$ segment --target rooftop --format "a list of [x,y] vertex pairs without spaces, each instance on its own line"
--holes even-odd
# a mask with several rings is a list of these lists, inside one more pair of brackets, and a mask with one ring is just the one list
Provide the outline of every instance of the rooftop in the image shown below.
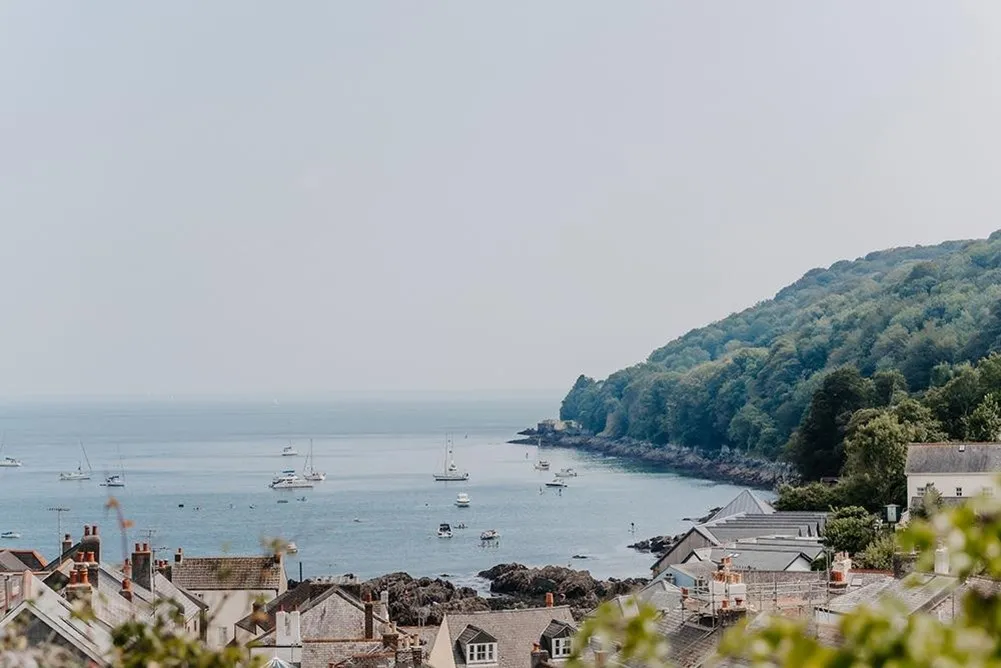
[[575,622],[568,606],[551,607],[519,610],[487,611],[457,614],[447,613],[444,622],[448,624],[449,640],[457,667],[465,664],[465,657],[459,646],[458,640],[468,627],[477,627],[497,639],[497,667],[502,668],[529,668],[533,643],[538,643],[546,630],[553,621],[575,627]]
[[775,512],[774,508],[766,502],[760,499],[750,489],[745,489],[741,493],[725,506],[711,516],[708,521],[714,521],[738,514],[757,515],[767,515]]
[[1001,443],[938,443],[934,444],[908,444],[905,474],[950,473],[984,473],[1001,471]]
[[265,555],[267,556],[185,557],[179,562],[175,560],[170,566],[170,580],[176,585],[192,591],[205,590],[280,590],[285,580],[285,573],[280,557]]

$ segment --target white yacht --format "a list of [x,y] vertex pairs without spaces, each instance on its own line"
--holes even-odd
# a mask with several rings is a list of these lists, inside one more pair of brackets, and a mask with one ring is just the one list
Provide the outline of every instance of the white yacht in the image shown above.
[[288,542],[284,550],[289,554],[294,554],[298,553],[298,548],[295,542]]
[[481,533],[480,539],[484,541],[496,540],[500,538],[500,534],[497,530],[491,529]]
[[546,483],[545,484],[546,487],[563,488],[568,486],[566,482],[561,478],[555,476],[553,480]]
[[60,481],[69,481],[90,480],[92,475],[92,468],[89,461],[89,459],[81,441],[80,445],[85,459],[88,463],[88,470],[84,471],[82,468],[82,462],[79,463],[76,471],[66,472],[60,473],[59,478]]
[[540,459],[535,464],[536,470],[543,471],[548,471],[550,468],[550,463],[548,460]]
[[455,505],[460,508],[466,508],[470,506],[471,501],[469,495],[466,493],[459,493],[456,498]]
[[309,481],[318,482],[324,481],[326,477],[326,473],[315,469],[315,459],[313,453],[313,443],[311,438],[310,440],[310,448],[306,460],[306,465],[304,469],[304,478]]
[[107,487],[125,487],[125,482],[123,476],[118,474],[114,474],[107,476],[104,482],[100,483],[100,486]]
[[297,456],[300,455],[291,443],[284,447],[281,453],[282,456]]
[[301,478],[291,470],[286,470],[280,475],[274,478],[268,487],[275,489],[291,489],[312,488],[313,484],[311,481]]
[[448,523],[441,523],[437,531],[437,536],[440,538],[452,538],[452,529]]
[[0,534],[0,538],[5,539],[20,539],[22,535],[18,532],[14,531],[7,531]]
[[574,468],[570,467],[560,469],[555,475],[559,478],[577,477],[578,475]]
[[445,458],[442,472],[434,475],[435,481],[464,481],[469,479],[469,472],[459,470],[455,463],[454,458],[453,444],[451,438],[446,438],[445,451]]

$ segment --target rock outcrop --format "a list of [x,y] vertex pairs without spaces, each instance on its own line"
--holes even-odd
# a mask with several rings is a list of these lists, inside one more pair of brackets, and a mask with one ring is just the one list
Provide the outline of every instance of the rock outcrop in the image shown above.
[[790,482],[796,479],[793,469],[788,463],[767,461],[731,451],[724,451],[714,454],[703,453],[690,448],[669,444],[660,445],[628,438],[612,439],[600,436],[563,434],[559,432],[549,432],[541,434],[531,428],[519,433],[531,436],[508,441],[513,444],[536,445],[541,437],[542,445],[572,448],[661,465],[671,470],[691,476],[759,488],[771,489],[784,482]]
[[619,595],[631,592],[647,583],[646,579],[606,580],[595,580],[587,570],[576,570],[559,566],[547,566],[533,569],[517,563],[497,565],[478,574],[491,582],[490,590],[495,596],[487,600],[492,609],[506,609],[544,606],[546,594],[553,593],[556,604],[570,606],[574,615],[578,619],[604,601]]
[[636,543],[626,546],[641,552],[649,552],[661,556],[664,554],[679,541],[682,536],[680,534],[673,536],[656,536],[645,540],[637,541]]
[[378,577],[363,583],[362,589],[377,598],[380,592],[387,591],[389,595],[389,605],[390,619],[402,626],[439,625],[446,612],[471,612],[491,609],[486,600],[478,595],[474,589],[467,587],[458,587],[444,579],[427,577],[415,579],[406,573],[399,572]]

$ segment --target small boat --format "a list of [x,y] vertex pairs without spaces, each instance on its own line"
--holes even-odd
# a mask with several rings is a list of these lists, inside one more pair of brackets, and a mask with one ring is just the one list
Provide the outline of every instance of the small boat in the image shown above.
[[455,505],[460,508],[468,508],[471,502],[468,493],[459,493],[455,501]]
[[[21,467],[23,463],[19,460],[9,456],[0,457],[0,467]],[[2,453],[5,446],[5,439],[0,436],[0,453]]]
[[91,480],[92,468],[85,449],[82,442],[80,444],[85,459],[88,463],[88,471],[83,471],[82,466],[82,462],[78,463],[78,467],[76,471],[60,473],[59,478],[60,481],[68,481]]
[[448,523],[441,523],[437,531],[437,538],[452,538],[452,529]]
[[291,443],[284,447],[281,453],[282,456],[297,456],[300,455]]
[[464,529],[468,528],[466,524],[465,523],[461,523],[456,526],[456,529]]
[[286,470],[280,475],[275,477],[268,486],[273,489],[291,489],[312,488],[313,484],[311,481],[301,478],[292,470]]
[[125,483],[123,477],[117,474],[112,474],[114,475],[107,476],[104,482],[100,483],[100,486],[107,487],[125,487]]
[[571,467],[570,467],[560,469],[560,471],[556,473],[556,477],[562,478],[577,477],[578,475],[576,471]]
[[319,482],[324,481],[327,473],[316,470],[314,465],[315,461],[313,454],[313,442],[310,438],[310,448],[306,460],[306,465],[304,468],[304,478],[310,481]]
[[464,481],[469,479],[469,472],[459,470],[454,461],[454,454],[452,441],[450,437],[447,437],[445,447],[446,452],[442,472],[433,476],[436,481]]
[[290,502],[286,499],[280,499],[276,502],[279,504],[287,504]]
[[546,483],[545,484],[546,487],[557,488],[563,488],[568,486],[564,480],[559,477],[555,477],[553,480]]
[[548,471],[550,468],[550,461],[541,459],[536,462],[535,466],[536,470],[544,471]]
[[7,531],[0,534],[0,538],[5,539],[20,539],[22,535],[18,532],[14,531]]
[[295,542],[289,542],[286,546],[285,550],[289,554],[294,554],[298,553],[298,548]]
[[490,529],[481,533],[480,539],[484,541],[496,540],[500,538],[500,533],[494,529]]

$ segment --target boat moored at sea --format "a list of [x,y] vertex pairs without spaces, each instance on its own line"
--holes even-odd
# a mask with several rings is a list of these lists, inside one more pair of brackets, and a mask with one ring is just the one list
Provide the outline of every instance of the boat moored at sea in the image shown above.
[[445,447],[445,458],[442,472],[434,475],[435,481],[464,481],[469,479],[469,472],[459,470],[454,460],[454,452],[452,440],[447,437]]
[[104,482],[100,483],[100,486],[107,487],[125,487],[125,482],[123,476],[118,474],[114,474],[107,476]]
[[[22,462],[19,460],[9,456],[3,456],[0,460],[0,467],[5,467],[10,468],[22,466]],[[5,440],[0,436],[0,453],[1,455],[5,447]]]
[[14,531],[7,531],[0,534],[0,538],[5,539],[20,539],[22,535],[18,532]]
[[451,526],[447,523],[441,523],[437,531],[437,538],[452,538],[452,531]]
[[484,541],[489,541],[496,540],[500,538],[500,534],[497,530],[491,529],[485,531],[480,534],[480,539]]
[[298,548],[295,542],[288,542],[285,548],[286,553],[291,554],[298,554]]
[[459,493],[456,498],[455,505],[460,508],[466,508],[470,506],[471,501],[469,495],[466,493]]
[[90,480],[92,475],[92,468],[85,449],[81,440],[80,444],[84,457],[88,464],[88,468],[87,472],[82,469],[82,462],[79,462],[77,470],[73,471],[60,473],[59,478],[60,481],[69,481]]
[[536,462],[535,466],[536,470],[544,471],[548,471],[550,468],[550,462],[547,460],[541,459]]
[[281,456],[297,456],[300,455],[291,443],[284,447],[281,453]]
[[578,475],[574,468],[570,467],[560,469],[555,475],[559,478],[577,477]]
[[312,488],[314,484],[310,481],[300,477],[292,470],[285,470],[279,475],[275,477],[268,486],[273,489],[293,489]]
[[326,477],[326,473],[315,469],[315,460],[313,454],[313,442],[310,438],[310,448],[306,460],[306,465],[304,468],[304,478],[309,481],[318,482],[324,481]]
[[556,477],[550,481],[545,483],[545,487],[563,488],[568,486],[566,482],[560,477]]

